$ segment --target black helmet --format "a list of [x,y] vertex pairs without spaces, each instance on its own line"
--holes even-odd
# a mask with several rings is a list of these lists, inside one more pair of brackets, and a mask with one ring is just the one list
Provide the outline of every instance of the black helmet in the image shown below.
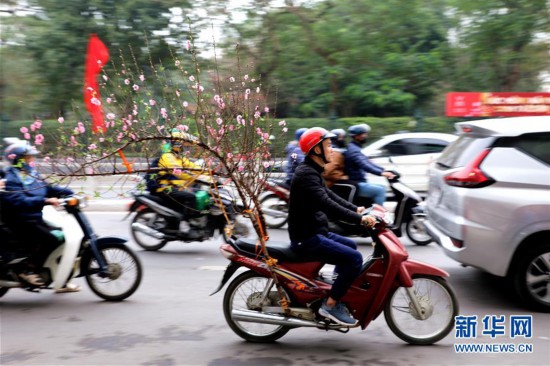
[[348,128],[348,132],[351,137],[358,135],[365,133],[369,133],[371,129],[369,125],[367,124],[357,124],[359,125],[354,125]]

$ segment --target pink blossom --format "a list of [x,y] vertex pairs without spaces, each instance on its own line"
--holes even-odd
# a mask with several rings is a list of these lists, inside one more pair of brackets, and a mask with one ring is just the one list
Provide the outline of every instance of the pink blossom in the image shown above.
[[102,75],[103,78],[106,82],[108,80],[108,76],[106,75]]
[[73,163],[74,161],[75,160],[71,157],[67,157],[66,160],[67,163]]
[[150,99],[149,102],[150,105],[152,106],[156,105],[156,101],[152,99]]
[[100,106],[101,105],[101,101],[97,98],[93,97],[91,100],[91,103],[97,106]]
[[189,51],[191,46],[191,43],[188,39],[186,42],[186,46],[185,46],[187,51]]
[[187,101],[184,101],[182,104],[184,108],[187,108],[188,106],[189,105]]
[[20,130],[20,132],[24,134],[29,132],[29,129],[26,127],[21,127]]
[[105,138],[101,137],[99,138],[99,142],[104,142],[105,140]]
[[250,94],[250,89],[246,89],[245,92],[245,100],[247,100]]
[[125,79],[124,82],[127,86],[128,85],[130,84],[130,80],[129,79]]
[[138,91],[139,90],[139,86],[135,84],[132,86],[132,87],[134,91]]
[[267,169],[270,165],[270,162],[266,161],[265,161],[262,163],[263,167]]
[[258,119],[258,117],[259,119],[261,115],[259,111],[256,111],[254,115],[254,118]]
[[229,81],[230,79],[230,82],[235,82],[235,78],[234,77],[230,77]]
[[167,113],[165,108],[161,108],[161,112],[160,110],[161,115],[163,118],[167,118]]
[[227,157],[228,159],[232,159],[233,158],[233,154],[231,153],[227,153]]
[[189,80],[193,82],[194,80],[195,82],[195,78],[192,74],[190,77],[189,75]]
[[249,77],[247,73],[245,76],[244,74],[244,80],[248,80]]
[[177,176],[181,175],[182,173],[182,169],[181,169],[175,168],[177,169],[173,169],[172,173]]
[[107,99],[106,97],[106,101],[109,105],[112,101],[112,100],[109,96]]
[[264,110],[265,113],[269,113],[269,107],[265,107]]
[[280,127],[281,126],[285,126],[286,125],[286,121],[284,120],[283,120],[278,123]]
[[140,75],[139,78],[142,82],[146,79],[145,78],[144,75]]
[[50,161],[50,157],[48,156],[47,156],[43,158],[43,162],[46,163],[48,163]]
[[33,124],[35,125],[36,129],[40,129],[42,126],[42,121],[37,119],[38,120],[35,120]]
[[87,146],[88,150],[92,151],[90,150],[94,150],[98,147],[96,145],[92,143],[92,145],[91,143],[88,147]]
[[58,121],[60,124],[64,123],[64,118],[63,117],[59,117],[58,120]]
[[237,118],[237,123],[239,124],[243,124],[244,126],[244,123],[242,115],[238,115]]
[[30,140],[31,137],[29,133],[25,133],[24,136],[25,139]]
[[219,102],[220,100],[220,96],[216,94],[213,98],[214,98],[214,101]]
[[111,120],[115,119],[115,114],[113,113],[108,113],[106,116],[107,118]]
[[245,169],[244,168],[242,165],[238,167],[238,171],[241,172]]
[[189,128],[187,125],[179,125],[176,127],[179,131],[186,132],[190,129]]
[[234,129],[234,125],[229,125],[228,129],[229,127],[229,131],[233,131]]
[[285,133],[289,130],[287,129],[289,128],[285,127],[281,130]]
[[256,89],[256,93],[260,93],[260,87],[257,87]]
[[180,66],[180,61],[178,60],[175,61],[175,66],[178,67]]
[[216,120],[216,122],[219,126],[220,125],[224,122],[223,121],[222,119],[218,117]]
[[262,136],[262,137],[266,142],[269,138],[269,134],[268,133],[264,133]]
[[44,136],[41,134],[37,134],[35,137],[35,144],[37,145],[41,145],[44,140]]
[[78,122],[77,124],[77,128],[80,133],[84,133],[86,130],[83,123],[82,122]]
[[70,139],[70,146],[73,146],[74,147],[78,145],[77,141],[76,140],[75,136],[71,136]]
[[179,98],[180,97],[180,93],[179,90],[176,90],[176,94]]

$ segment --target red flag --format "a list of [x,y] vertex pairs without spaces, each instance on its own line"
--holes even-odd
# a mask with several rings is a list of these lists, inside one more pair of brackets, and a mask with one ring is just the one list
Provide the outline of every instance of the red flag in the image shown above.
[[104,122],[103,109],[101,103],[100,93],[97,81],[97,77],[102,67],[109,61],[109,53],[107,48],[99,38],[95,34],[91,34],[88,42],[85,67],[85,76],[84,99],[86,107],[92,118],[92,129],[94,133],[99,131],[104,132],[106,129]]

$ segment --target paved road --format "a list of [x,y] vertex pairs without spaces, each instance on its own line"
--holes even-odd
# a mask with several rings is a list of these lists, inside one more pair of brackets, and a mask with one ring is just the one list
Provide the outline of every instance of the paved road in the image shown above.
[[[436,264],[451,273],[450,281],[459,298],[461,315],[477,315],[480,319],[486,315],[533,315],[533,338],[522,342],[534,344],[534,352],[530,354],[457,354],[453,347],[458,342],[453,333],[436,345],[427,347],[409,347],[390,332],[382,317],[376,320],[364,332],[356,329],[346,334],[309,329],[294,329],[275,344],[265,345],[245,343],[229,329],[223,316],[222,307],[223,294],[208,296],[219,282],[227,262],[218,252],[219,239],[201,243],[171,243],[159,252],[145,252],[130,240],[129,245],[137,252],[144,266],[144,279],[139,289],[131,298],[121,303],[107,303],[96,297],[80,279],[84,291],[74,294],[30,293],[13,289],[0,300],[1,320],[1,365],[229,365],[233,366],[284,365],[547,365],[550,358],[550,318],[547,314],[531,313],[511,299],[503,283],[474,269],[461,267],[447,257],[433,244],[421,248],[405,242],[412,258]],[[90,212],[89,216],[99,235],[117,235],[129,237],[129,221],[121,222],[124,212]],[[485,336],[477,339],[478,343],[516,343],[508,337],[492,340]],[[286,240],[286,230],[271,230],[272,239]],[[361,252],[367,254],[372,250],[367,240],[359,240]]]

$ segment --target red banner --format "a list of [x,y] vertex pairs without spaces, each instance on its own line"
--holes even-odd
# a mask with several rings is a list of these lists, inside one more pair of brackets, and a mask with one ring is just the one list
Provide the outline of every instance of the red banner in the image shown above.
[[544,93],[524,92],[520,93],[510,92],[493,93],[489,92],[453,92],[447,93],[446,100],[446,116],[467,117],[518,116],[531,116],[550,115],[550,93]]
[[84,101],[87,109],[91,116],[92,120],[92,129],[94,133],[101,131],[103,133],[106,129],[104,122],[103,109],[98,85],[97,81],[97,77],[103,66],[109,61],[109,53],[107,48],[99,38],[95,34],[91,34],[88,42],[85,67]]

